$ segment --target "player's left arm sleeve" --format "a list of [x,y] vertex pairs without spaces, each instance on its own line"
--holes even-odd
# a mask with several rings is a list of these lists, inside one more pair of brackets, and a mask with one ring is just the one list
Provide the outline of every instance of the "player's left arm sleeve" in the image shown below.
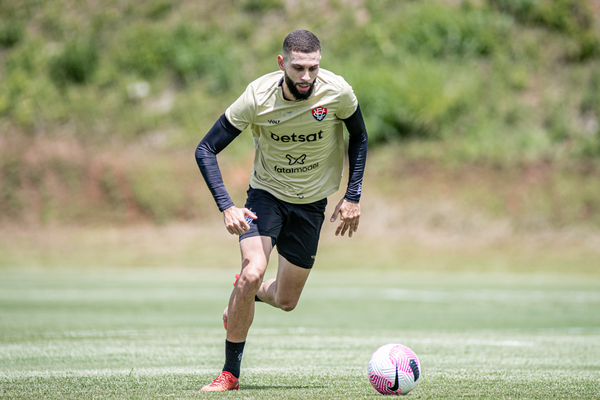
[[355,203],[359,202],[361,194],[363,177],[366,163],[368,143],[368,137],[366,128],[362,114],[358,104],[356,110],[349,118],[343,120],[349,133],[348,158],[349,156],[349,178],[347,190],[344,198],[348,201]]

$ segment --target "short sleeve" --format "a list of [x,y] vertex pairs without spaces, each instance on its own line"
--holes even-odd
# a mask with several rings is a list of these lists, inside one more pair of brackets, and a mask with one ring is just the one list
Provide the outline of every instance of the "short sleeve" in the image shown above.
[[358,102],[356,97],[351,86],[344,80],[342,83],[340,94],[340,107],[337,113],[337,117],[340,119],[346,119],[353,115],[356,110],[358,106]]
[[236,128],[242,131],[250,124],[253,122],[256,115],[256,99],[254,93],[254,89],[250,83],[247,87],[243,94],[225,111],[225,115],[231,124]]

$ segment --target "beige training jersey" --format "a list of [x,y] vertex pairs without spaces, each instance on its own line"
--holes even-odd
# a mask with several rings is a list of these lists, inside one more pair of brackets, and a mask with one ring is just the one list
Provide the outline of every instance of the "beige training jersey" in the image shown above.
[[268,74],[250,83],[243,94],[226,110],[225,114],[230,123],[242,131],[250,125],[255,147],[255,155],[250,184],[253,188],[265,190],[283,201],[304,204],[320,200],[339,190],[344,162],[344,144],[342,120],[350,117],[357,110],[357,100],[350,85],[341,77],[326,70],[320,69],[311,98],[301,101],[289,101],[283,98],[282,87],[283,70]]

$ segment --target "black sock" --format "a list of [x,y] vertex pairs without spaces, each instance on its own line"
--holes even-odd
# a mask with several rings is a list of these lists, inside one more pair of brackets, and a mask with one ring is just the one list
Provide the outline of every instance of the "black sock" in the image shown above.
[[241,363],[245,342],[237,342],[239,343],[230,342],[226,340],[226,359],[225,364],[223,370],[231,373],[234,377],[239,378],[240,374],[241,367]]

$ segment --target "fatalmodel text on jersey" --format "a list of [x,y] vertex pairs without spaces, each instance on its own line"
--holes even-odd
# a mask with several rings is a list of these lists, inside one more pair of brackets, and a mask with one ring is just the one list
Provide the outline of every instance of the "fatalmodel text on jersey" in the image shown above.
[[316,163],[311,165],[298,167],[288,168],[284,168],[276,166],[274,166],[274,170],[278,173],[292,174],[295,173],[305,173],[313,170],[318,168],[320,163]]

